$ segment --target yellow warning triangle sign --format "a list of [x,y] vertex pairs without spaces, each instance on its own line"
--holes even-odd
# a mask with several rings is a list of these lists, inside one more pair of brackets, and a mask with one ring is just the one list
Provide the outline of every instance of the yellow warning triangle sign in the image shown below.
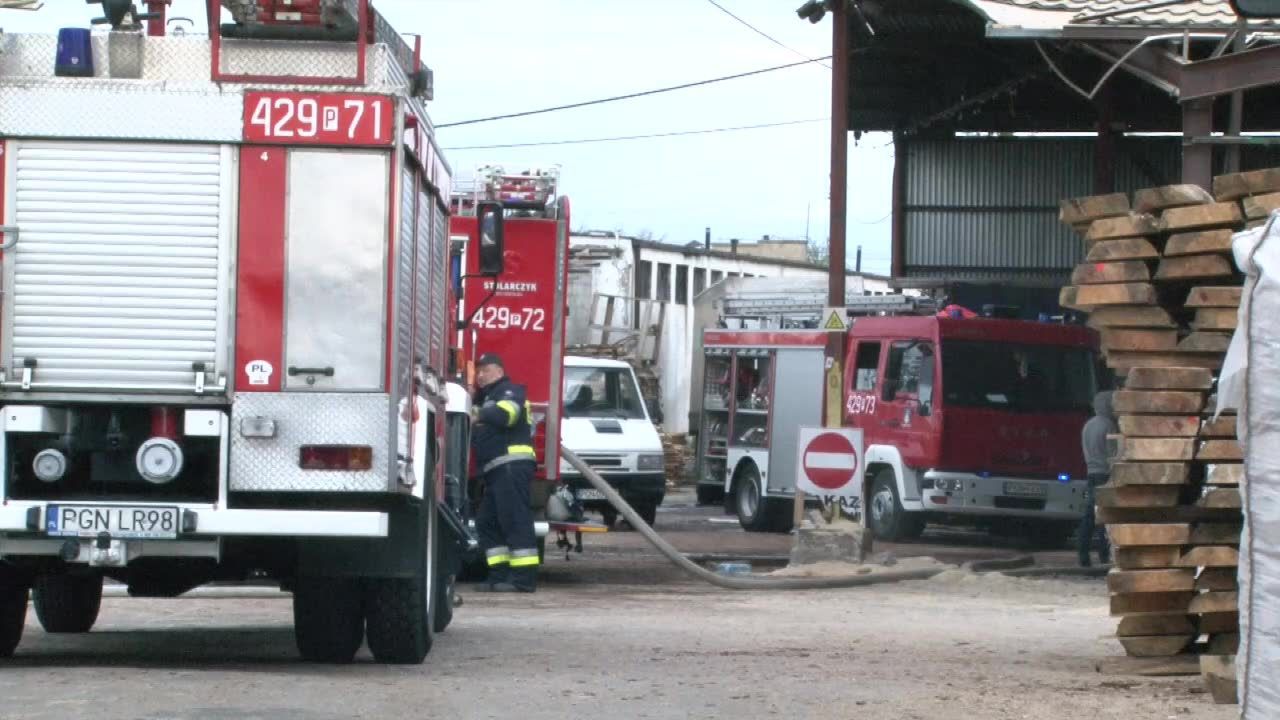
[[822,324],[822,329],[828,331],[844,331],[846,327],[839,308],[829,308],[825,315],[825,319]]

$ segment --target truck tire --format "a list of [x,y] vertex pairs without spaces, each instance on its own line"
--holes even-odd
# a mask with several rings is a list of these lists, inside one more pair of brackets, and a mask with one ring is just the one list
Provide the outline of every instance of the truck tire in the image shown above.
[[361,588],[357,580],[348,579],[310,578],[298,578],[293,591],[293,605],[296,643],[302,658],[312,662],[342,664],[351,663],[361,645],[364,637],[364,619]]
[[790,506],[775,499],[766,497],[763,492],[763,484],[758,470],[754,464],[747,463],[739,470],[735,478],[732,505],[742,527],[749,532],[790,532]]
[[456,551],[452,543],[446,543],[443,534],[443,523],[436,523],[437,530],[436,545],[436,564],[438,579],[435,585],[434,605],[432,609],[433,630],[436,634],[444,632],[451,623],[453,616],[453,601],[455,596],[457,577],[454,570],[456,566],[453,555]]
[[411,577],[374,578],[369,580],[366,607],[366,632],[370,650],[377,661],[386,664],[421,664],[431,649],[435,624],[432,617],[432,599],[437,590],[439,565],[437,561],[436,510],[433,503],[427,503],[424,513],[427,524],[425,535],[429,542],[421,556],[417,572]]
[[923,517],[915,513],[907,513],[902,507],[897,490],[895,477],[892,472],[882,471],[876,475],[871,487],[871,497],[867,505],[869,523],[875,538],[891,541],[916,538],[922,534],[925,524]]
[[697,505],[702,506],[721,505],[724,501],[725,494],[722,487],[706,485],[698,485],[696,488],[696,497]]
[[0,576],[0,658],[12,657],[21,640],[24,631],[28,608],[29,594],[27,586],[10,577]]
[[103,579],[99,576],[58,575],[42,575],[37,577],[32,592],[32,597],[37,617],[45,631],[52,634],[67,633],[86,633],[93,627],[99,614],[103,588]]

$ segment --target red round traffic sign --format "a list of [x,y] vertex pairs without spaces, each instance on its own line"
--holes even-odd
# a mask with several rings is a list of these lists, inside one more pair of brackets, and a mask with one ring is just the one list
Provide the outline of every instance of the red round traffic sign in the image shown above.
[[844,487],[856,475],[858,459],[855,448],[845,436],[837,433],[822,433],[813,438],[804,449],[802,464],[804,473],[814,485],[825,490],[835,491]]

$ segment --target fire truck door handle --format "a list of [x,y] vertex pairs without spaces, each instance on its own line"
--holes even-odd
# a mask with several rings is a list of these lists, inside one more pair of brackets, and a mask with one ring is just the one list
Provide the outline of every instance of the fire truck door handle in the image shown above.
[[335,373],[334,367],[316,368],[298,367],[290,366],[288,369],[288,376],[309,375],[318,375],[328,377],[333,377]]
[[0,226],[0,235],[4,235],[4,241],[0,245],[0,251],[12,250],[17,244],[19,236],[19,229],[15,226]]

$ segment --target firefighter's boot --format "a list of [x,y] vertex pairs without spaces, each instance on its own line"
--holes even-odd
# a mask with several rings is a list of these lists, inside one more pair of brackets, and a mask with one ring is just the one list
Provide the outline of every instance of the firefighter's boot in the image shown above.
[[477,592],[494,592],[497,586],[511,586],[510,567],[504,563],[503,564],[490,566],[488,570],[488,574],[485,580],[473,589]]

